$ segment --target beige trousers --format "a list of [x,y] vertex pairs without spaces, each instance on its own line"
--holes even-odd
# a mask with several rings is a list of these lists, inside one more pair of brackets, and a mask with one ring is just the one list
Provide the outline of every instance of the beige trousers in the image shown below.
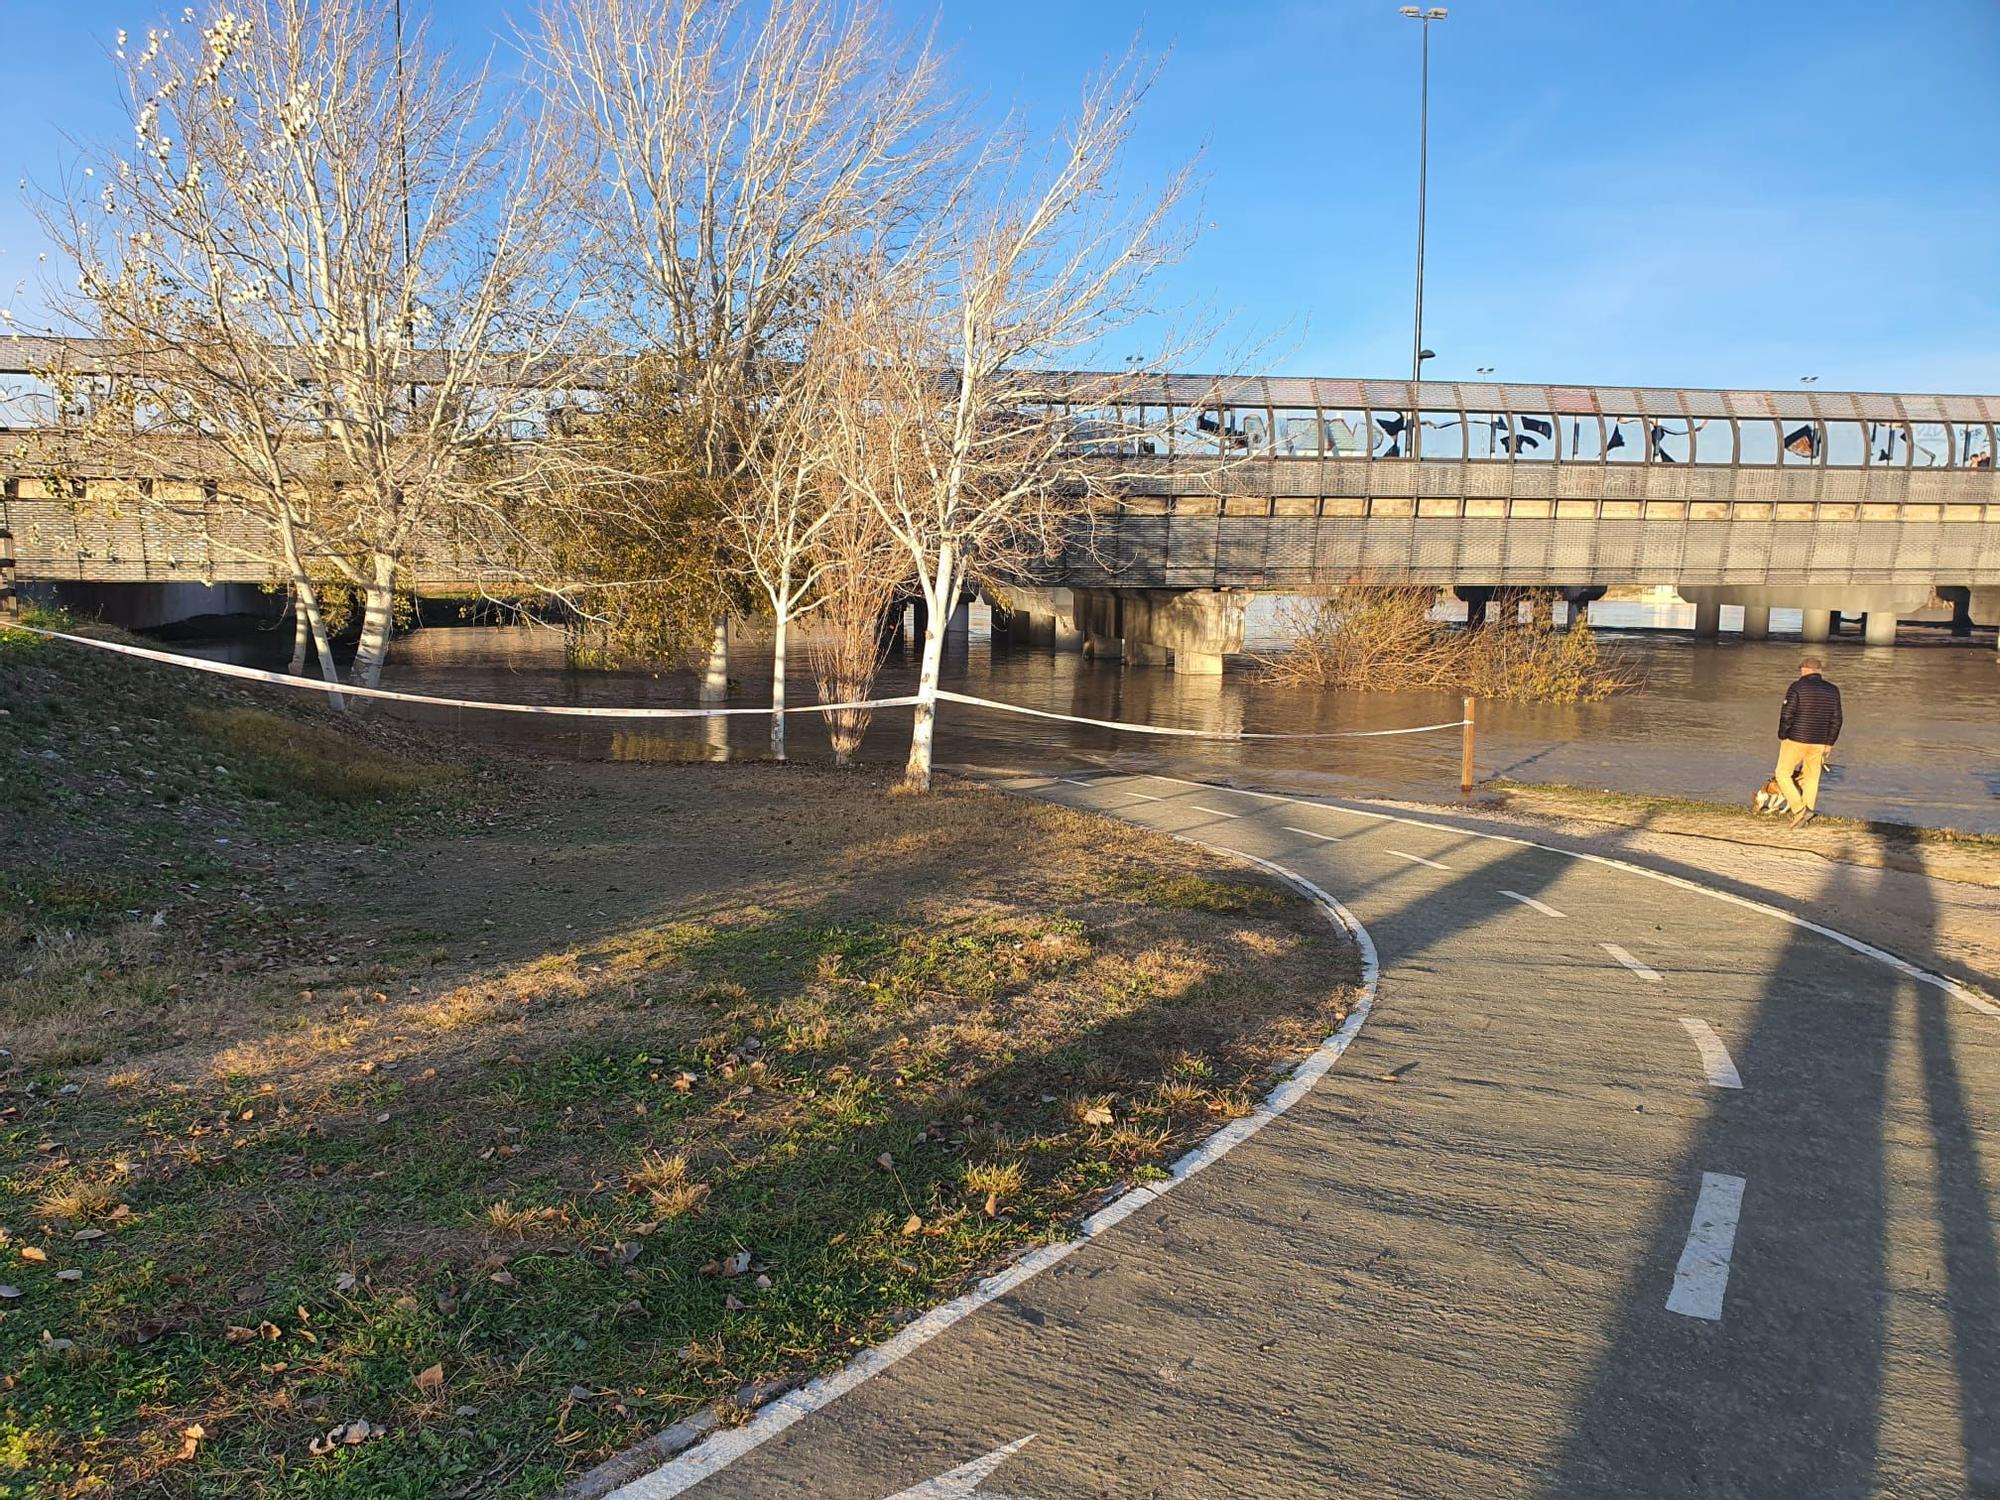
[[1825,745],[1805,743],[1781,739],[1775,775],[1790,810],[1795,813],[1809,809],[1816,810],[1817,796],[1822,772],[1831,748]]

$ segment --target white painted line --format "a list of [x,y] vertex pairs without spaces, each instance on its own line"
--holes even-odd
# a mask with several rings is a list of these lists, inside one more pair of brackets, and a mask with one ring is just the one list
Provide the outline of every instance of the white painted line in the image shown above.
[[1058,780],[1074,785],[1086,787],[1094,786],[1096,782],[1090,779],[1083,779],[1061,775]]
[[1607,942],[1599,945],[1621,964],[1648,981],[1661,982],[1661,976],[1658,972],[1636,959],[1622,947]]
[[1512,890],[1501,888],[1500,894],[1552,918],[1565,918],[1566,914],[1534,898]]
[[[1778,906],[1612,856],[1547,844],[1531,839],[1399,814],[1232,786],[1225,788],[1237,795],[1409,826],[1532,849],[1616,870],[1768,916],[1820,936],[1885,965],[1915,981],[1935,987],[1982,1014],[2000,1019],[2000,1003],[1963,983],[1921,967],[1889,951]],[[1144,772],[1148,778],[1189,787],[1214,789],[1216,784]]]
[[1743,1087],[1741,1077],[1725,1045],[1708,1022],[1695,1018],[1681,1017],[1681,1024],[1689,1033],[1700,1053],[1709,1084],[1718,1088],[1739,1089]]
[[1304,893],[1355,941],[1361,960],[1360,997],[1338,1030],[1328,1037],[1246,1116],[1230,1122],[1172,1164],[1167,1180],[1134,1187],[1085,1220],[1077,1238],[1042,1245],[952,1301],[935,1307],[847,1364],[771,1401],[743,1426],[721,1430],[646,1474],[609,1493],[604,1500],[671,1500],[895,1364],[986,1305],[1060,1262],[1130,1215],[1172,1191],[1290,1109],[1339,1061],[1370,1016],[1379,989],[1380,959],[1371,936],[1347,908],[1314,882],[1271,860],[1176,833],[1173,838],[1260,867]]
[[1126,790],[1125,794],[1133,799],[1157,802],[1165,800],[1163,797]]
[[938,1476],[898,1492],[887,1500],[967,1500],[976,1495],[989,1500],[1004,1500],[1004,1498],[980,1489],[980,1484],[1011,1456],[1032,1440],[1035,1434],[1030,1434]]
[[1452,867],[1431,859],[1394,849],[1386,849],[1386,853],[1405,860],[1437,869],[1449,871]]
[[1191,810],[1217,817],[1228,819],[1241,818],[1241,814],[1215,809],[1197,804],[1190,804]]
[[1308,829],[1286,825],[1282,825],[1284,830],[1319,840],[1334,842],[1341,841],[1339,837]]
[[1668,1310],[1687,1317],[1720,1321],[1746,1179],[1738,1176],[1704,1172],[1689,1234],[1675,1273],[1674,1284],[1666,1304]]

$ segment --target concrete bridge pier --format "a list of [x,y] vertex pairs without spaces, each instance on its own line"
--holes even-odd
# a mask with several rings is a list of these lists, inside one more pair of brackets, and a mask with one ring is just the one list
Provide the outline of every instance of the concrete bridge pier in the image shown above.
[[1973,629],[1973,618],[1971,610],[1971,588],[1960,586],[1940,586],[1936,592],[1951,608],[1950,634],[1954,637],[1970,637]]
[[1566,627],[1587,621],[1589,604],[1604,597],[1607,591],[1605,586],[1576,587],[1565,586],[1559,590],[1567,604]]
[[1075,619],[1089,655],[1098,660],[1122,659],[1131,666],[1171,665],[1178,675],[1202,677],[1221,676],[1225,654],[1242,649],[1248,595],[1239,591],[1201,590],[1076,590]]
[[[1976,586],[1968,589],[1967,607],[1970,618],[1985,623],[2000,625],[2000,586],[1988,587]],[[1996,647],[2000,647],[2000,635],[1996,635]]]
[[1468,629],[1479,629],[1486,623],[1489,604],[1495,591],[1492,587],[1477,585],[1460,585],[1453,588],[1453,595],[1467,605],[1466,625]]
[[1872,610],[1864,613],[1862,622],[1864,643],[1873,646],[1895,645],[1898,628],[1898,617],[1894,611]]
[[1003,594],[989,593],[989,601],[996,609],[1005,611],[1009,637],[1014,643],[1047,646],[1062,650],[1081,651],[1084,645],[1084,631],[1078,623],[1076,592],[1066,587],[1058,588],[1008,585]]
[[1715,639],[1720,633],[1721,603],[1706,599],[1695,604],[1694,636],[1699,639]]
[[1707,619],[1718,618],[1721,606],[1732,603],[1745,609],[1745,635],[1757,639],[1767,634],[1771,607],[1799,608],[1802,613],[1801,639],[1809,643],[1827,642],[1837,631],[1840,614],[1865,614],[1864,639],[1870,645],[1893,645],[1900,615],[1921,608],[1931,596],[1930,586],[1905,584],[1845,585],[1781,585],[1680,586],[1677,591],[1683,599],[1696,606],[1698,637]]

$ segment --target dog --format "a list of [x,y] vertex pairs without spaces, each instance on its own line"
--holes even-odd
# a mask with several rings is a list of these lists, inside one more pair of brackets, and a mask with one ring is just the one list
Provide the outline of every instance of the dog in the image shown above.
[[1772,775],[1754,795],[1752,799],[1753,811],[1758,814],[1777,814],[1786,811],[1788,806],[1787,800],[1776,777]]

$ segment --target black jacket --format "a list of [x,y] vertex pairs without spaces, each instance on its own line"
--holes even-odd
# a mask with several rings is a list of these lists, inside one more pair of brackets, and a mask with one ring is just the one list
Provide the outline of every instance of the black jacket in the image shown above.
[[1779,737],[1801,743],[1831,746],[1837,742],[1842,726],[1842,706],[1838,688],[1818,673],[1798,677],[1789,687],[1785,696],[1779,724]]

